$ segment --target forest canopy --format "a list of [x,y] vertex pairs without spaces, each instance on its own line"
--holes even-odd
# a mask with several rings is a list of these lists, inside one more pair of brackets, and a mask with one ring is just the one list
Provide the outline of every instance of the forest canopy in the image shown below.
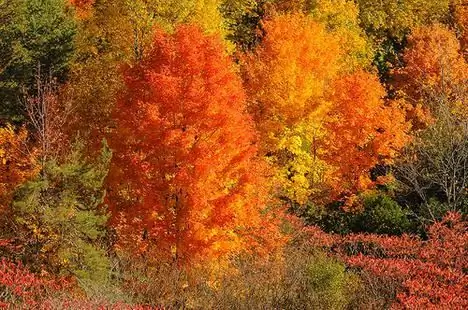
[[468,260],[468,101],[467,2],[457,0],[0,0],[0,308],[41,309],[394,309],[468,309]]

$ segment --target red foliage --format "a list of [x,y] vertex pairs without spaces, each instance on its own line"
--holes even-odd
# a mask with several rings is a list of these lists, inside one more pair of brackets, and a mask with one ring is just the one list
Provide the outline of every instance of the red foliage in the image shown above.
[[62,286],[57,282],[53,280],[49,280],[45,275],[40,277],[32,273],[20,264],[15,264],[4,259],[0,260],[0,307],[9,307],[20,304],[29,308],[38,307],[42,299],[46,296],[48,291],[58,291]]
[[378,277],[401,283],[397,297],[397,301],[392,307],[396,309],[461,309],[468,309],[468,279],[465,273],[468,267],[468,223],[462,219],[460,214],[450,213],[442,221],[434,224],[428,230],[428,240],[424,241],[419,238],[406,235],[399,237],[392,237],[364,234],[341,236],[327,234],[316,228],[306,228],[311,245],[326,247],[333,250],[350,266],[360,268]]

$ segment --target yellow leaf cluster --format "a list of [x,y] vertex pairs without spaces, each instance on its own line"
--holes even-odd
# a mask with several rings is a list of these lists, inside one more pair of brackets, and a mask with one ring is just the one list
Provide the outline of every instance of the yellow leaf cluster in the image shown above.
[[331,106],[330,102],[326,99],[329,83],[335,79],[339,72],[342,53],[338,39],[327,31],[324,25],[315,21],[311,17],[300,14],[284,14],[265,22],[264,27],[267,34],[262,44],[256,51],[244,59],[243,73],[250,101],[249,109],[254,116],[262,141],[263,153],[270,155],[270,161],[278,168],[276,179],[281,186],[284,196],[303,203],[311,193],[311,186],[323,169],[316,156],[317,149],[315,141],[323,135],[322,124]]

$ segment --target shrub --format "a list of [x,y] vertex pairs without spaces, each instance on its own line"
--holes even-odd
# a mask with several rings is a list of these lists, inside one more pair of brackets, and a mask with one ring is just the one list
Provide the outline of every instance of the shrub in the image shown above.
[[411,225],[406,212],[402,208],[399,204],[386,195],[373,193],[364,197],[364,212],[357,216],[354,221],[354,232],[365,232],[381,234],[398,235],[408,231]]

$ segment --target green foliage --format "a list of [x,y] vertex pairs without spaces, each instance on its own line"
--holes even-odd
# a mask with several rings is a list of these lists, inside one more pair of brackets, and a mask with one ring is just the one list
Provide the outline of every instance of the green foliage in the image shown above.
[[17,192],[13,206],[15,217],[15,222],[21,227],[20,232],[27,246],[27,251],[25,259],[31,259],[34,263],[44,264],[53,271],[59,272],[65,275],[70,274],[75,275],[79,280],[104,281],[107,277],[109,262],[101,245],[102,239],[105,234],[105,227],[108,217],[102,205],[105,193],[102,187],[111,157],[111,153],[106,144],[104,143],[99,160],[91,164],[86,162],[81,155],[82,149],[78,143],[63,164],[53,161],[47,162],[40,175],[35,179],[21,186]]
[[399,204],[386,195],[373,193],[364,197],[364,212],[358,215],[354,221],[355,228],[353,230],[357,232],[364,231],[371,233],[395,235],[399,235],[405,232],[407,232],[411,224],[406,213]]
[[56,78],[59,82],[63,82],[66,76],[68,66],[73,54],[73,41],[75,33],[75,22],[72,17],[70,9],[64,0],[0,0],[0,117],[14,121],[22,121],[22,115],[21,98],[26,90],[29,94],[34,94],[34,76],[40,74]]
[[325,206],[309,204],[304,208],[299,208],[293,211],[300,217],[303,218],[308,225],[316,225],[325,231],[330,233],[345,234],[352,232],[352,227],[353,213],[342,211],[342,204],[338,202],[334,202]]
[[388,81],[390,77],[391,70],[402,65],[402,52],[406,45],[406,39],[401,40],[393,38],[385,38],[375,49],[375,53],[373,61],[373,65],[377,68],[381,81],[384,82]]
[[440,22],[448,21],[450,0],[357,0],[356,2],[359,8],[359,18],[361,26],[371,39],[373,40],[375,52],[374,64],[378,69],[382,80],[387,82],[389,70],[401,65],[400,54],[404,48],[406,35],[410,33],[415,27]]
[[375,38],[393,37],[401,39],[413,28],[419,26],[433,23],[438,21],[441,22],[447,19],[449,12],[449,8],[450,0],[358,0],[357,3],[360,10],[360,18],[362,26],[369,35]]
[[332,203],[325,207],[309,205],[307,209],[301,216],[306,219],[307,223],[318,225],[327,232],[342,234],[366,232],[371,233],[395,235],[401,235],[402,233],[415,232],[418,227],[418,223],[413,221],[405,210],[395,201],[390,197],[384,193],[377,192],[365,195],[361,198],[363,202],[363,211],[359,212],[354,212],[344,211],[340,203]]
[[350,285],[356,285],[356,278],[351,274],[347,273],[344,265],[331,258],[322,255],[314,258],[307,268],[307,273],[309,277],[309,286],[311,291],[314,291],[320,301],[320,308],[325,309],[344,309],[349,302],[348,290]]

